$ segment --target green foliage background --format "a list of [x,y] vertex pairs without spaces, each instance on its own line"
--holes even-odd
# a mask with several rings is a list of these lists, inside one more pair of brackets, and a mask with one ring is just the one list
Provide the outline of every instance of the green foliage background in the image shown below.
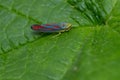
[[[119,73],[120,75],[120,0],[0,0],[0,80],[119,80],[120,78]],[[34,34],[30,27],[32,25],[38,23],[52,23],[55,22],[67,22],[71,23],[73,28],[68,32],[62,33],[60,36],[53,38],[54,34],[46,34],[42,33],[38,34]]]

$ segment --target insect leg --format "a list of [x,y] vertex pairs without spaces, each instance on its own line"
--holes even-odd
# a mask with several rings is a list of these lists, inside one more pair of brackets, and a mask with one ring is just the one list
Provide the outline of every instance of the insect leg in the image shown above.
[[54,38],[60,35],[61,33],[60,31],[59,33],[52,37],[53,38]]

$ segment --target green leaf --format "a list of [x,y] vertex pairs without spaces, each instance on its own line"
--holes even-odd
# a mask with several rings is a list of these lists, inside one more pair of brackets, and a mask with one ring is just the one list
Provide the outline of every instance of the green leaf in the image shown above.
[[[0,80],[119,80],[120,66],[119,62],[120,60],[120,50],[119,52],[120,46],[120,11],[119,7],[120,4],[120,0],[18,0],[0,0]],[[58,23],[61,22],[66,22],[71,23],[73,28],[69,32],[65,32],[55,38],[56,33],[48,34],[44,33],[36,34],[31,30],[30,26],[37,23]]]

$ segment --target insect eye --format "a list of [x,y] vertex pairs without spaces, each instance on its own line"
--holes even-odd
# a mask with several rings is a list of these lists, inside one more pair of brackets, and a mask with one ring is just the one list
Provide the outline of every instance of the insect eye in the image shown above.
[[63,27],[61,28],[65,28],[66,27],[65,24],[60,25]]

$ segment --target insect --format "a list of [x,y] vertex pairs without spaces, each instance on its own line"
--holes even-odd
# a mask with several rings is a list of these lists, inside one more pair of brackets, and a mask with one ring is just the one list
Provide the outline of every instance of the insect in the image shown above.
[[40,32],[49,33],[53,33],[58,32],[59,33],[63,32],[68,31],[70,30],[72,25],[69,23],[59,23],[57,24],[39,24],[41,25],[37,24],[31,26],[31,28],[32,30]]

